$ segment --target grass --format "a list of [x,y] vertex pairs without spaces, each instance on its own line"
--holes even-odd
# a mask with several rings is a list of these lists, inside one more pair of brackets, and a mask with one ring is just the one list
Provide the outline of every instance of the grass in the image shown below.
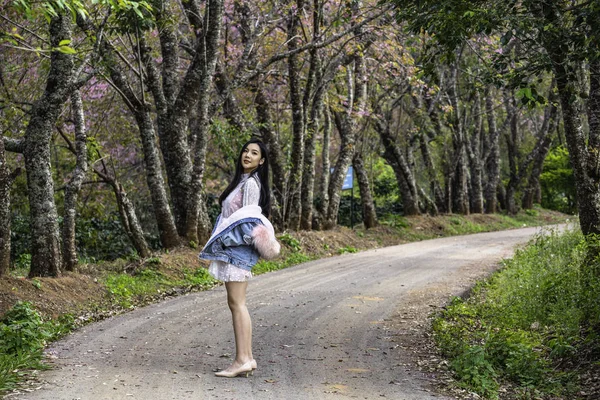
[[512,387],[517,398],[548,398],[555,396],[576,399],[577,381],[574,371],[563,367],[576,361],[584,343],[598,345],[598,340],[581,329],[584,324],[598,325],[598,321],[591,321],[585,316],[598,315],[597,302],[589,302],[580,275],[581,267],[585,261],[587,245],[580,232],[571,231],[561,235],[554,233],[537,237],[532,244],[517,252],[512,259],[505,261],[503,268],[489,279],[477,285],[468,299],[455,298],[447,308],[433,321],[434,338],[445,356],[449,358],[459,385],[489,399],[497,399],[502,384]]
[[50,368],[42,360],[43,349],[46,344],[63,336],[73,329],[73,317],[67,314],[56,320],[44,320],[38,311],[34,309],[31,303],[25,302],[19,302],[4,315],[0,322],[0,390],[4,392],[14,388],[21,380],[26,379],[33,371]]
[[[417,241],[431,239],[439,237],[470,234],[484,232],[503,230],[531,226],[539,226],[544,210],[537,208],[526,210],[515,215],[501,214],[486,215],[482,218],[482,214],[467,215],[453,214],[434,217],[421,216],[416,219],[418,221],[423,218],[430,218],[432,223],[436,224],[436,229],[419,229],[418,223],[415,219],[401,216],[391,215],[384,216],[380,221],[381,224],[395,228],[398,232],[400,236],[404,238],[408,241]],[[548,224],[562,222],[566,221],[564,217],[559,217],[554,220],[547,221]]]
[[177,288],[196,289],[205,289],[214,286],[218,282],[212,278],[204,268],[190,269],[182,269],[183,277],[174,277],[152,268],[144,268],[134,273],[133,275],[125,273],[111,273],[105,279],[105,285],[111,297],[113,302],[124,308],[129,308],[152,301],[154,297],[159,296],[172,290]]

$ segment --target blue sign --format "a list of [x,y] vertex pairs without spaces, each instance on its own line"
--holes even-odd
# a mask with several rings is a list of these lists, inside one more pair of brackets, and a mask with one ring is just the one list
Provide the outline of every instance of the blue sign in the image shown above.
[[353,188],[353,167],[351,166],[349,166],[344,182],[342,188],[342,190],[349,189]]
[[[353,188],[353,167],[349,166],[343,183],[342,190],[350,189]],[[334,169],[335,168],[330,168],[330,173],[333,173]]]

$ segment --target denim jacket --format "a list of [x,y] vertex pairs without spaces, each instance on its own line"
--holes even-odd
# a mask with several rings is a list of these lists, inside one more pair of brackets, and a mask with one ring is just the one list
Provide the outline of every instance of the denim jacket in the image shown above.
[[268,219],[261,214],[261,209],[257,204],[243,207],[224,220],[220,214],[217,220],[210,238],[198,257],[202,259],[223,261],[244,269],[249,270],[256,264],[260,255],[265,253],[262,249],[264,240],[260,241],[261,245],[257,248],[259,233],[268,232],[269,238],[266,242],[271,252],[275,246],[277,255],[279,251],[279,245],[274,236],[274,230]]

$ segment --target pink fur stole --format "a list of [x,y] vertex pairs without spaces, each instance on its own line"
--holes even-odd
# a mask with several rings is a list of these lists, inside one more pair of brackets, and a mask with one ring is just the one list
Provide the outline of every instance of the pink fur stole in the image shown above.
[[276,238],[270,234],[269,230],[263,224],[258,224],[252,231],[251,235],[253,239],[253,243],[261,257],[267,260],[271,260],[275,258],[279,255],[280,251],[280,245]]

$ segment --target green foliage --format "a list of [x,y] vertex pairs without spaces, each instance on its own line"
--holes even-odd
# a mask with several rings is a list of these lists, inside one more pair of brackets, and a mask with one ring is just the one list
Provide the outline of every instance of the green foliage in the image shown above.
[[[216,119],[210,124],[210,131],[212,139],[211,144],[215,146],[215,150],[218,150],[222,154],[227,166],[234,169],[239,155],[239,152],[244,143],[250,139],[250,134],[241,132],[237,129],[220,120]],[[232,177],[234,171],[232,170]]]
[[159,257],[151,257],[147,259],[146,258],[145,263],[147,265],[159,265],[161,262]]
[[[362,209],[361,200],[357,193],[358,191],[355,187],[354,191],[350,190],[344,190],[341,195],[338,213],[338,224],[352,228],[353,224],[357,224],[361,222],[363,218],[362,215]],[[352,193],[354,193],[354,197],[352,197]]]
[[396,228],[400,229],[407,228],[410,226],[407,219],[404,216],[396,214],[389,214],[385,215],[382,215],[379,221],[381,224],[390,226]]
[[575,181],[569,158],[567,149],[563,146],[559,146],[550,150],[550,151],[544,162],[543,171],[540,177],[540,182],[542,190],[542,207],[572,214],[577,211]]
[[377,215],[381,218],[387,218],[387,216],[394,216],[402,214],[403,210],[397,182],[392,168],[380,157],[375,163],[373,167],[373,173],[374,177],[373,182],[373,192]]
[[[116,303],[125,308],[133,307],[137,302],[143,302],[147,299],[159,295],[177,287],[208,287],[214,285],[216,281],[208,274],[207,270],[203,268],[191,269],[185,269],[183,272],[183,278],[179,279],[165,275],[164,273],[152,268],[147,268],[136,271],[133,275],[125,273],[115,274],[109,274],[104,281],[108,291]],[[151,262],[150,265],[158,265],[160,261]]]
[[[77,218],[76,223],[76,243],[78,254],[80,259],[88,262],[109,261],[124,257],[130,257],[135,255],[135,251],[121,224],[118,213],[105,213],[101,218],[96,217],[88,218]],[[27,275],[31,258],[30,253],[29,218],[22,216],[13,215],[11,230],[11,250],[12,268],[21,275]],[[146,239],[152,249],[158,249],[160,245],[157,236],[147,235]]]
[[114,299],[118,301],[121,306],[126,308],[132,306],[134,297],[157,293],[169,287],[167,280],[161,272],[151,269],[143,269],[138,271],[133,276],[126,273],[118,274],[109,274],[105,280],[105,284],[108,291]]
[[34,309],[31,303],[25,302],[17,302],[3,317],[0,321],[0,392],[11,389],[23,376],[27,375],[27,371],[34,369],[38,370],[47,368],[42,362],[42,349],[48,341],[57,339],[73,329],[73,318],[69,315],[62,316],[58,321],[44,321],[38,311]]
[[101,260],[113,260],[134,252],[134,249],[120,222],[119,216],[115,213],[106,215],[101,218],[94,218],[86,219],[78,218],[76,222],[76,238],[77,248],[80,258],[92,261]]
[[[100,260],[114,260],[121,257],[131,256],[135,254],[135,250],[123,228],[117,212],[113,213],[109,213],[100,218],[93,217],[88,219],[80,218],[76,220],[76,241],[78,253],[80,258],[92,262]],[[160,246],[159,239],[153,235],[146,235],[147,242],[152,249],[157,250]]]
[[29,271],[31,260],[31,254],[20,254],[17,259],[14,263],[11,272],[13,276],[27,276]]
[[17,302],[14,307],[7,312],[0,321],[0,347],[5,353],[14,354],[37,351],[43,348],[47,340],[52,337],[52,331],[43,321],[40,314],[34,309],[30,303],[24,302]]
[[374,196],[379,199],[384,200],[391,198],[396,200],[399,194],[398,186],[397,184],[395,175],[391,166],[385,162],[384,158],[378,158],[373,167],[373,174],[375,178],[373,184],[373,188]]
[[450,223],[444,228],[452,235],[460,235],[464,234],[481,232],[485,231],[486,227],[484,225],[475,223],[467,219],[460,215],[451,216],[448,221]]
[[298,252],[301,250],[301,246],[299,241],[288,233],[284,233],[278,237],[278,240],[289,247],[293,252]]
[[303,263],[311,260],[312,258],[305,254],[298,252],[293,252],[284,259],[267,261],[262,259],[253,267],[252,272],[255,275],[257,275],[286,268],[295,265]]
[[42,370],[50,368],[42,363],[42,350],[36,350],[38,351],[13,354],[7,354],[0,351],[0,393],[8,391],[15,388],[17,383],[25,377],[29,370]]
[[530,216],[535,217],[539,216],[539,211],[535,209],[527,209],[523,211]]
[[184,283],[195,286],[205,286],[214,284],[215,280],[209,274],[207,269],[203,268],[197,268],[192,270],[188,269],[184,270]]
[[480,394],[489,398],[497,398],[497,394],[498,384],[496,380],[497,373],[490,362],[486,354],[485,348],[481,346],[476,345],[468,347],[453,360],[451,366],[459,377],[461,386],[471,389]]
[[510,380],[524,392],[534,390],[545,394],[567,395],[576,388],[571,379],[557,368],[560,362],[576,354],[578,343],[582,343],[580,327],[585,318],[590,312],[580,278],[580,268],[584,262],[588,245],[579,232],[568,232],[561,235],[554,232],[537,237],[530,245],[516,253],[513,259],[506,261],[503,269],[487,281],[476,286],[468,300],[457,298],[434,320],[433,327],[436,341],[445,355],[451,359],[451,366],[461,385],[488,398],[497,398],[498,383],[503,380]]
[[11,259],[14,268],[19,270],[24,269],[28,271],[31,258],[30,251],[30,231],[29,218],[20,214],[12,214],[11,223]]
[[[78,0],[54,0],[39,2],[35,2],[28,0],[13,0],[12,4],[14,8],[28,19],[33,19],[37,11],[39,11],[48,19],[58,16],[59,14],[70,13],[74,20],[77,15],[87,19],[88,14],[85,4]],[[34,7],[39,6],[39,10]]]
[[353,246],[349,245],[339,249],[338,252],[339,254],[350,253],[354,253],[358,252],[358,249]]
[[154,19],[152,14],[153,10],[149,2],[136,0],[93,0],[96,2],[100,2],[105,3],[113,11],[115,20],[114,24],[119,32],[126,33],[131,33],[135,34],[144,31],[152,29],[155,25]]

